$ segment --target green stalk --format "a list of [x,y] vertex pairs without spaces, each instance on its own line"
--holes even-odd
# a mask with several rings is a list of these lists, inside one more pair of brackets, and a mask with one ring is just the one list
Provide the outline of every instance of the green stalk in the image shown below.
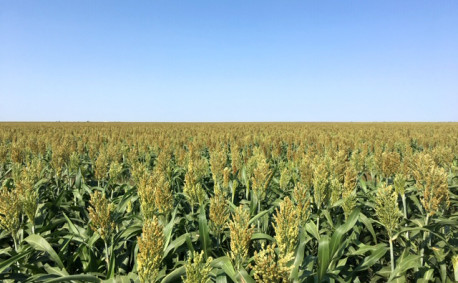
[[108,245],[106,240],[104,240],[105,248],[106,263],[107,265],[107,272],[108,272],[110,267],[110,263],[108,251]]
[[391,273],[393,273],[395,268],[394,256],[393,241],[391,235],[389,241],[390,250],[390,254],[391,268]]
[[[424,251],[426,243],[426,239],[429,235],[429,232],[427,231],[425,231],[423,235],[423,246],[421,250],[421,266],[423,266],[424,260]],[[429,212],[426,216],[425,222],[425,226],[429,225],[428,224],[429,216]]]
[[319,235],[320,228],[319,230],[320,220],[320,210],[318,207],[317,214],[317,224],[316,224],[318,233]]
[[[261,207],[259,206],[261,206],[260,201],[259,199],[258,201],[258,210],[257,214],[261,213],[260,212]],[[260,228],[260,221],[259,217],[257,221],[258,225],[257,224],[258,227],[258,231]]]
[[12,237],[13,239],[15,252],[19,251],[18,250],[18,248],[16,236],[16,232],[12,232]]
[[[403,207],[404,217],[406,219],[408,219],[407,212],[406,202],[406,198],[405,194],[403,194],[401,195]],[[407,239],[409,239],[409,232],[407,232],[406,235]],[[408,226],[407,223],[405,224],[406,228]]]

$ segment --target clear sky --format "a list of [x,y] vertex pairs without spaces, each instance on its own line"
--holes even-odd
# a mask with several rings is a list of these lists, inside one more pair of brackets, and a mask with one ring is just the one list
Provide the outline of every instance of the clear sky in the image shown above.
[[458,1],[235,1],[97,1],[42,1],[0,0],[0,121],[292,121],[458,121]]

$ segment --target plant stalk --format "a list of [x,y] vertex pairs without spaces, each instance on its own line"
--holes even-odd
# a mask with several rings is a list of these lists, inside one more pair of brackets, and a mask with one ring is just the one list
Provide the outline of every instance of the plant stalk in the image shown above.
[[[429,234],[429,232],[425,231],[423,235],[423,246],[421,250],[421,259],[420,257],[421,262],[421,266],[423,266],[424,260],[424,251],[426,243],[426,240]],[[425,226],[429,225],[428,224],[429,217],[429,213],[427,213],[425,220]]]
[[12,236],[13,239],[15,252],[19,251],[18,250],[18,246],[16,237],[16,233],[14,232],[13,231]]
[[[406,202],[406,198],[405,194],[403,194],[401,195],[403,207],[404,217],[406,219],[408,219],[407,211]],[[409,232],[406,233],[406,238],[409,239]],[[408,226],[407,223],[405,224],[406,228]]]
[[391,237],[391,235],[389,240],[390,250],[390,255],[391,267],[391,271],[393,274],[395,267],[394,256],[393,241]]
[[110,264],[109,256],[108,251],[108,247],[107,242],[108,241],[104,240],[105,246],[105,252],[106,260],[107,268],[107,272],[109,272]]

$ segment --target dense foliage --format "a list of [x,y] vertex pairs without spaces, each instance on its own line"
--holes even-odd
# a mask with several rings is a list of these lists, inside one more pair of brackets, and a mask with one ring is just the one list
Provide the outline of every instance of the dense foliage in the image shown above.
[[0,129],[0,280],[34,282],[232,282],[381,282],[390,281],[455,282],[458,278],[458,123],[381,123],[377,124],[317,123],[158,123],[1,123]]

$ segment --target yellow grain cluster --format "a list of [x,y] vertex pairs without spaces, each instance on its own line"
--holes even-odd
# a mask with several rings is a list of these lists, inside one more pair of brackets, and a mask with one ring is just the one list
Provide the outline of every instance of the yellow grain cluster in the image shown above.
[[99,234],[102,239],[108,240],[111,235],[111,233],[115,227],[115,223],[113,221],[112,216],[114,209],[114,205],[106,198],[105,194],[95,191],[91,196],[89,211],[90,225],[92,229]]
[[141,237],[138,237],[138,243],[139,251],[137,255],[137,271],[141,282],[155,282],[159,272],[163,255],[164,243],[164,238],[163,229],[158,220],[155,216],[150,219],[145,219],[143,225]]
[[237,268],[241,267],[246,260],[248,256],[249,248],[251,237],[254,231],[254,227],[249,224],[250,217],[249,213],[242,205],[236,208],[231,220],[228,225],[230,230],[230,245],[231,249],[230,256],[234,262]]

